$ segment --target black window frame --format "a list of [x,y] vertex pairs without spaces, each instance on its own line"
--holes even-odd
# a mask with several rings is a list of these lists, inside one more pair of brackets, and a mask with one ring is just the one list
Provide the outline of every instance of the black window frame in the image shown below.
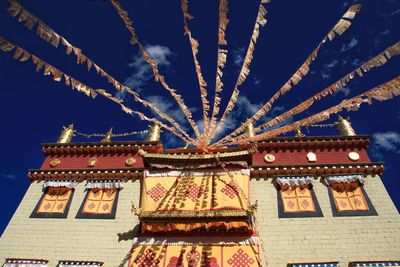
[[333,217],[337,217],[358,216],[377,216],[378,214],[369,197],[364,188],[363,184],[358,181],[357,181],[360,188],[362,192],[363,196],[366,201],[369,208],[369,210],[359,210],[339,211],[336,206],[335,199],[333,194],[333,190],[330,183],[329,185],[328,183],[327,188]]
[[309,190],[311,193],[312,199],[314,203],[315,209],[315,211],[311,211],[291,212],[286,212],[284,211],[284,207],[282,197],[281,185],[277,184],[277,190],[278,216],[280,218],[304,218],[319,217],[323,217],[323,214],[321,209],[317,198],[313,189],[313,185],[311,184],[307,185],[310,187]]
[[29,218],[58,218],[62,219],[67,218],[72,201],[74,195],[75,189],[70,187],[71,191],[71,195],[68,201],[63,213],[38,213],[39,208],[41,204],[44,199],[46,194],[49,189],[50,188],[59,188],[63,186],[57,187],[49,187],[51,186],[47,187],[46,187],[40,199],[36,205],[34,209]]
[[[83,213],[84,206],[89,196],[90,190],[95,189],[97,188],[90,188],[92,189],[87,189],[86,195],[77,213],[75,218],[78,219],[115,219],[116,215],[117,207],[118,206],[119,194],[122,189],[123,188],[116,188],[116,195],[113,204],[112,210],[110,214],[99,214]],[[98,188],[101,189],[108,189],[106,188]]]

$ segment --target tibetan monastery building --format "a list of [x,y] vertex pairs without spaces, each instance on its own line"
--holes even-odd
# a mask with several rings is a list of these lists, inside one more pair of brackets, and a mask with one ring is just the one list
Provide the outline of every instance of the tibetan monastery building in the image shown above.
[[190,267],[313,266],[350,266],[400,266],[400,216],[382,182],[383,163],[371,161],[366,151],[370,141],[368,136],[356,135],[347,120],[339,119],[340,136],[305,137],[299,131],[295,137],[276,138],[233,148],[220,148],[205,152],[194,149],[164,149],[156,125],[152,128],[146,142],[112,142],[109,136],[99,143],[71,143],[73,127],[65,128],[57,143],[43,144],[42,151],[46,157],[40,168],[29,170],[28,174],[31,184],[0,240],[0,260],[3,267],[119,267],[130,266]]

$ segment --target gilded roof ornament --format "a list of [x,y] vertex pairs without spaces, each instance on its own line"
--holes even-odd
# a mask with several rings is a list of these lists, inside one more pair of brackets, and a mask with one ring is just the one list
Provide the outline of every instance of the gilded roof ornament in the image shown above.
[[74,126],[75,125],[71,124],[67,127],[63,126],[63,129],[61,133],[59,139],[58,137],[57,143],[62,144],[67,143],[71,143],[72,138],[74,135]]
[[107,133],[105,137],[105,139],[104,137],[101,141],[102,143],[106,143],[111,142],[112,133],[112,129],[114,128],[111,128]]
[[346,136],[355,136],[356,134],[356,133],[350,123],[349,118],[345,119],[341,116],[339,115],[338,119],[337,126],[341,134],[341,135]]

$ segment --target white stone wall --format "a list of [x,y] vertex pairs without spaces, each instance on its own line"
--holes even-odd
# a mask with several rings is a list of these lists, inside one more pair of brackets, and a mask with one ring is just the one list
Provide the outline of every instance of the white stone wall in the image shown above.
[[[277,192],[270,179],[251,179],[251,202],[258,200],[259,206],[257,214],[258,229],[265,244],[269,266],[276,267],[285,267],[287,263],[302,262],[339,261],[342,266],[347,266],[349,261],[377,260],[400,260],[400,217],[378,176],[367,178],[364,187],[379,216],[341,217],[333,217],[326,186],[317,180],[313,186],[324,216],[320,218],[278,218]],[[127,266],[130,250],[132,245],[133,227],[138,223],[136,217],[130,213],[131,202],[139,203],[140,181],[124,182],[124,189],[120,191],[116,219],[74,219],[85,195],[83,182],[76,188],[67,219],[38,219],[28,218],[42,195],[42,182],[33,182],[27,192],[0,240],[0,262],[5,258],[28,258],[49,260],[49,267],[55,267],[59,260],[78,260],[101,261],[105,263],[104,267],[115,266]]]
[[4,262],[4,258],[14,258],[45,259],[49,260],[49,267],[55,267],[59,260],[77,260],[100,261],[105,263],[104,267],[115,266],[127,266],[132,245],[133,228],[138,224],[137,217],[130,213],[132,201],[138,205],[140,190],[140,180],[126,182],[123,184],[124,188],[120,191],[116,215],[116,219],[76,219],[75,217],[86,195],[85,182],[81,182],[75,190],[67,219],[29,218],[42,194],[42,182],[33,182],[28,190],[0,240],[0,261]]
[[258,200],[259,206],[257,214],[258,228],[264,241],[269,266],[283,267],[290,263],[334,262],[338,261],[342,267],[347,267],[350,261],[400,260],[400,217],[379,176],[367,177],[364,188],[379,216],[333,217],[327,188],[319,179],[314,184],[314,190],[324,216],[320,218],[278,218],[277,191],[273,185],[271,179],[252,179],[251,184],[251,202]]

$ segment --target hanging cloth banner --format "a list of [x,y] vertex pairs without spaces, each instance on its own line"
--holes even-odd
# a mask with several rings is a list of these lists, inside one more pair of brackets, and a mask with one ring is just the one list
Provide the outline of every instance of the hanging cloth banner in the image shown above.
[[139,47],[141,52],[144,59],[152,68],[154,76],[155,81],[160,82],[167,91],[168,91],[178,104],[194,131],[197,137],[199,137],[200,133],[196,124],[193,119],[192,113],[186,105],[181,95],[177,94],[175,89],[169,87],[165,80],[164,76],[159,73],[158,67],[156,61],[146,52],[145,48],[141,43],[138,38],[134,29],[132,20],[128,17],[128,13],[123,9],[121,4],[116,0],[111,0],[112,5],[116,10],[123,21],[126,27],[132,36],[131,40],[131,44],[135,45],[136,43]]
[[74,180],[47,180],[49,181],[45,181],[43,185],[43,188],[52,187],[60,187],[73,188],[73,189],[77,187],[79,183],[80,182],[78,182]]
[[277,183],[280,185],[299,186],[313,184],[314,180],[314,178],[310,176],[301,176],[297,177],[291,176],[284,176],[282,177],[278,177],[277,179]]
[[372,99],[380,101],[384,101],[389,100],[396,96],[400,96],[400,76],[399,76],[389,81],[374,88],[348,100],[343,101],[339,104],[314,115],[306,118],[265,133],[257,135],[253,137],[237,141],[236,140],[228,143],[229,145],[238,144],[244,144],[250,141],[255,142],[263,140],[295,130],[299,128],[321,122],[329,119],[332,114],[336,114],[340,112],[345,109],[349,112],[352,111],[357,111],[360,107],[362,103],[367,103],[372,104]]
[[[400,41],[391,46],[379,54],[351,72],[346,75],[339,80],[318,93],[303,102],[297,106],[271,120],[268,121],[253,129],[255,134],[269,127],[273,126],[298,114],[308,109],[312,106],[314,102],[334,93],[347,85],[349,81],[356,77],[357,73],[360,77],[364,77],[364,73],[374,68],[382,66],[390,60],[394,56],[400,55]],[[244,134],[234,139],[238,140],[243,139],[248,137],[247,134]],[[233,140],[232,135],[228,135],[230,136],[225,137],[225,140]]]
[[5,52],[9,52],[16,48],[17,48],[13,58],[17,60],[21,54],[21,50],[23,54],[20,60],[28,55],[32,58],[32,62],[36,65],[36,71],[38,72],[42,69],[44,69],[44,75],[53,75],[53,81],[61,82],[63,78],[66,86],[70,86],[80,92],[85,94],[86,96],[94,98],[99,94],[120,105],[123,111],[131,115],[135,114],[139,116],[141,120],[145,120],[150,122],[159,124],[163,128],[167,130],[175,135],[181,139],[186,143],[190,143],[190,141],[186,138],[180,134],[173,128],[166,125],[160,121],[154,118],[149,118],[139,111],[135,111],[123,105],[121,100],[115,97],[108,93],[103,89],[97,89],[95,90],[64,73],[32,54],[21,48],[14,45],[0,36],[0,49]]
[[342,35],[351,25],[351,21],[355,16],[361,9],[361,4],[354,4],[348,9],[339,21],[329,32],[322,40],[318,45],[316,49],[309,55],[305,61],[301,66],[292,76],[263,106],[250,118],[238,128],[229,135],[231,136],[235,136],[244,131],[246,126],[247,125],[256,121],[263,117],[272,107],[272,104],[282,95],[289,91],[295,85],[300,82],[301,79],[309,73],[309,68],[312,62],[317,58],[320,47],[328,40],[332,42],[336,34]]
[[204,125],[203,128],[203,132],[206,133],[208,129],[208,112],[210,109],[210,105],[207,99],[207,90],[206,88],[207,84],[202,74],[200,64],[197,58],[199,44],[198,40],[194,39],[188,25],[187,20],[193,19],[193,16],[188,13],[188,0],[181,0],[181,7],[183,14],[185,35],[187,35],[191,46],[192,52],[193,57],[200,90],[200,94],[202,103],[203,113],[203,121]]
[[[170,123],[183,135],[189,140],[194,141],[181,127],[173,118],[162,112],[157,106],[152,103],[141,98],[140,95],[128,87],[123,85],[109,74],[105,71],[92,60],[83,54],[81,49],[72,45],[63,37],[59,35],[52,29],[43,22],[35,17],[30,12],[25,9],[15,0],[9,0],[11,5],[9,9],[10,15],[14,17],[18,15],[17,10],[24,12],[29,15],[24,15],[24,19],[26,17],[30,18],[32,17],[36,18],[35,23],[38,21],[37,33],[40,37],[53,45],[57,48],[61,38],[61,43],[66,47],[68,56],[73,51],[77,58],[77,64],[82,64],[87,63],[88,72],[94,64],[96,72],[103,77],[105,77],[111,85],[119,91],[123,92],[123,91],[127,92],[132,95],[135,101],[140,103],[144,106],[151,109],[153,111],[159,116],[164,119]],[[19,20],[20,22],[23,20]]]
[[119,188],[123,188],[122,182],[119,180],[100,180],[96,181],[88,181],[86,185],[86,189],[100,188],[101,189]]
[[200,217],[207,216],[207,213],[223,216],[230,214],[235,211],[246,211],[249,205],[249,175],[238,172],[227,173],[223,172],[205,172],[201,171],[185,171],[173,173],[178,175],[174,176],[162,174],[157,172],[158,176],[149,171],[145,175],[143,179],[143,188],[141,198],[141,211],[149,216],[158,217],[161,213],[171,217],[177,212],[176,216]]
[[363,183],[364,185],[365,179],[362,175],[342,175],[338,176],[325,176],[324,179],[329,183],[327,184],[340,183],[350,183],[355,181],[359,181],[362,185]]
[[165,267],[178,266],[257,266],[261,266],[259,249],[259,245],[242,245],[238,244],[232,245],[217,245],[213,244],[207,245],[199,245],[195,244],[190,246],[185,245],[181,246],[177,246],[163,245],[159,246],[153,245],[134,245],[128,267],[153,266]]
[[240,92],[239,87],[243,84],[250,72],[250,65],[253,59],[253,55],[255,48],[256,43],[259,36],[260,26],[265,26],[267,22],[265,18],[267,11],[262,4],[269,3],[269,0],[261,0],[255,24],[249,44],[242,66],[241,70],[239,74],[232,94],[230,98],[226,108],[222,115],[220,120],[214,129],[210,129],[212,133],[207,140],[208,144],[212,138],[219,133],[222,128],[224,124],[228,114],[232,111],[238,98]]

